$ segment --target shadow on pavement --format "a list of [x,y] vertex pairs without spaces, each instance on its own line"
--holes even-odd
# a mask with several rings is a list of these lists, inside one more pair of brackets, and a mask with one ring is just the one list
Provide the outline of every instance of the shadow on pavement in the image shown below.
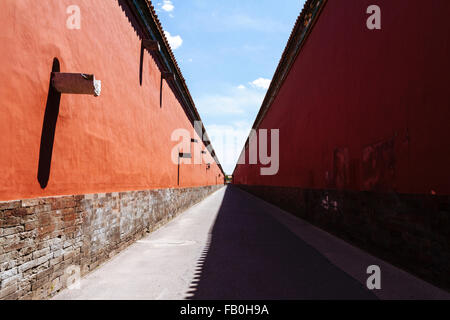
[[263,299],[376,299],[375,295],[357,281],[336,267],[316,250],[300,239],[266,212],[269,208],[263,201],[259,201],[233,186],[229,186],[225,191],[223,202],[214,225],[210,233],[210,241],[198,263],[196,274],[187,294],[187,299],[197,300],[222,299],[238,300]]

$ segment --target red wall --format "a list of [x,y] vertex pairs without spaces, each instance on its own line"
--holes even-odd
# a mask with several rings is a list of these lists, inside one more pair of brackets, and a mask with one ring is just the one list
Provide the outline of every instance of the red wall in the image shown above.
[[[289,73],[288,77],[261,124],[260,129],[280,128],[280,170],[276,176],[261,176],[258,165],[237,165],[234,175],[234,183],[255,185],[296,186],[306,188],[339,188],[355,190],[396,191],[404,193],[425,193],[450,194],[450,103],[448,86],[450,82],[450,29],[448,23],[450,12],[450,1],[444,0],[419,1],[415,0],[351,0],[341,1],[329,0]],[[382,30],[371,31],[366,28],[366,8],[374,3],[381,7]]]
[[[177,187],[177,165],[171,162],[171,148],[178,143],[170,141],[173,129],[184,128],[193,131],[191,124],[171,89],[164,82],[163,91],[163,106],[160,108],[160,71],[151,56],[145,51],[142,87],[139,83],[139,71],[141,42],[117,1],[78,0],[74,3],[81,7],[81,30],[70,30],[66,28],[66,8],[75,2],[71,0],[2,0],[0,7],[0,25],[2,43],[0,47],[0,98],[1,104],[0,127],[2,131],[0,138],[1,151],[0,162],[0,200],[7,200],[54,195],[91,193]],[[93,73],[102,83],[101,97],[78,95],[62,95],[55,136],[49,183],[45,189],[40,188],[37,178],[40,143],[52,64],[55,57],[59,59],[62,72]],[[208,154],[212,170],[206,170],[206,165],[182,165],[180,187],[186,187],[216,184],[216,177],[223,173]]]

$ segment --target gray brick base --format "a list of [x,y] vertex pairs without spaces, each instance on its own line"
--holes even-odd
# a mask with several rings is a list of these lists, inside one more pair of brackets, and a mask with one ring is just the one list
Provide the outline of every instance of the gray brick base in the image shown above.
[[138,191],[43,198],[0,202],[0,299],[45,299],[52,296],[67,286],[70,271],[73,266],[79,267],[83,276],[137,240],[166,223],[174,217],[221,187],[222,186],[208,186],[208,187]]

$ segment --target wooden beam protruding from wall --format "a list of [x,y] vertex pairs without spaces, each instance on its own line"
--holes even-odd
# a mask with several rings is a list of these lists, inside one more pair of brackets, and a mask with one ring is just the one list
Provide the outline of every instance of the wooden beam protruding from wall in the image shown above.
[[144,48],[145,48],[151,52],[159,52],[160,50],[160,46],[158,41],[148,39],[144,39],[143,42]]
[[179,153],[179,158],[188,158],[188,159],[192,158],[192,157],[191,153]]
[[175,81],[175,74],[171,72],[162,72],[162,76],[165,80],[170,81],[168,80]]
[[63,94],[85,94],[97,96],[100,96],[101,92],[101,80],[96,80],[94,74],[72,73],[52,72],[51,78],[52,86],[59,92]]

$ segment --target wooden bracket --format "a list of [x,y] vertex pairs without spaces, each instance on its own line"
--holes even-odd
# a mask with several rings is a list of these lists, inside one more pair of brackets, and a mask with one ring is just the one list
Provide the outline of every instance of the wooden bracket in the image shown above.
[[72,73],[68,73],[52,72],[51,79],[52,86],[59,92],[65,94],[87,94],[89,95],[100,96],[101,90],[101,80],[96,80],[94,74]]
[[179,158],[190,158],[188,159],[192,158],[191,154],[189,153],[179,153]]
[[143,42],[143,44],[144,48],[145,48],[151,52],[159,52],[160,50],[160,46],[158,42],[158,41],[148,39],[144,39]]
[[162,77],[167,80],[170,80],[175,81],[175,74],[171,72],[162,72]]

